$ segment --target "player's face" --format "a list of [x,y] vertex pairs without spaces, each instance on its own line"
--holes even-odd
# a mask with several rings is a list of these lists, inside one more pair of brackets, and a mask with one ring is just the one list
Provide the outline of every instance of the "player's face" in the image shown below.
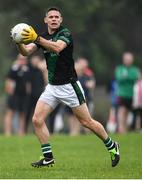
[[50,10],[44,19],[44,22],[47,24],[49,29],[54,30],[58,29],[60,26],[62,22],[62,18],[60,12],[53,10],[51,10],[51,12]]

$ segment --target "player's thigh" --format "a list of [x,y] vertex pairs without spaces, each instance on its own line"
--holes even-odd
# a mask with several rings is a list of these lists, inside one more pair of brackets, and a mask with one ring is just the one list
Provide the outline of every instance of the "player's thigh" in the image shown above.
[[72,110],[74,114],[77,118],[79,121],[86,120],[90,120],[91,119],[91,115],[90,114],[87,106],[86,103],[83,103],[82,105],[75,107],[72,108]]
[[33,121],[37,119],[41,121],[44,121],[47,116],[53,111],[53,108],[49,105],[43,101],[39,100],[38,101],[36,105],[33,117]]

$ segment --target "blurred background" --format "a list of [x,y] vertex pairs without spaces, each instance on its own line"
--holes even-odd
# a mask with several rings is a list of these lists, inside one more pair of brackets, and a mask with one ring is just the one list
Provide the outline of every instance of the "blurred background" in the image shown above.
[[[15,45],[10,38],[10,31],[12,27],[19,23],[26,23],[34,27],[35,30],[39,33],[45,30],[45,25],[43,21],[46,9],[52,6],[56,6],[61,9],[64,19],[64,25],[70,29],[72,33],[74,41],[74,58],[83,57],[87,59],[90,68],[94,75],[95,82],[94,103],[93,115],[97,119],[99,119],[105,126],[109,117],[109,111],[111,106],[111,102],[108,88],[110,83],[114,76],[114,71],[117,65],[121,64],[122,60],[122,55],[125,51],[129,51],[133,53],[135,61],[134,64],[140,68],[142,68],[142,22],[141,24],[142,16],[142,0],[121,0],[117,1],[113,0],[77,0],[73,1],[57,0],[52,1],[50,0],[26,0],[22,1],[16,0],[5,0],[1,2],[0,9],[0,68],[1,66],[0,75],[0,132],[3,133],[3,124],[6,111],[6,100],[7,94],[5,91],[5,81],[9,70],[16,58],[18,53]],[[43,59],[41,52],[38,53]]]

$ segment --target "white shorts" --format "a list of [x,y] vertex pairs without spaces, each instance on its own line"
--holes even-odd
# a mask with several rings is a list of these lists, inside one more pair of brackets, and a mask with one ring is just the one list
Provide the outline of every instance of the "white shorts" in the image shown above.
[[54,85],[48,84],[45,89],[45,90],[41,95],[39,99],[40,100],[46,103],[52,107],[53,109],[61,102],[62,102],[72,108],[72,107],[76,107],[84,103],[85,103],[85,97],[83,89],[79,81],[76,81],[76,82],[63,85]]

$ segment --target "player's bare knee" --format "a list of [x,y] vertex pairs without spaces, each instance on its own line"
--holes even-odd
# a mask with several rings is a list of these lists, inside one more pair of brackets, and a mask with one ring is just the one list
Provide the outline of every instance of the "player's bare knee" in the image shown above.
[[32,121],[34,126],[38,127],[42,125],[42,120],[41,122],[40,117],[39,119],[37,115],[33,115]]
[[32,118],[32,123],[35,124],[37,123],[37,118],[34,114]]

